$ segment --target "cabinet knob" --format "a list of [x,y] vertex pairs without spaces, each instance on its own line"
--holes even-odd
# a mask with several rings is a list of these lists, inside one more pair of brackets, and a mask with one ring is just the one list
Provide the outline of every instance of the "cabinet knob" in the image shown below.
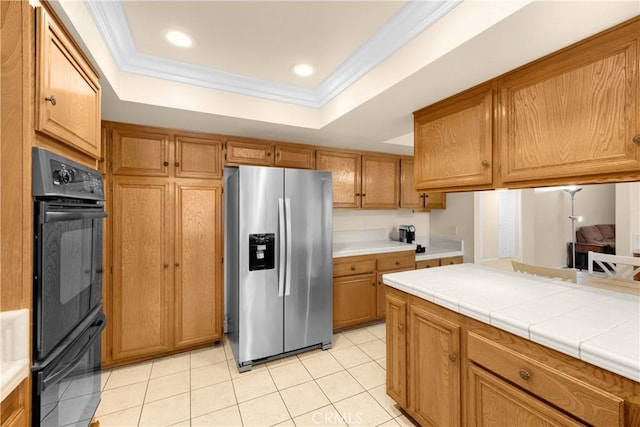
[[404,328],[405,327],[401,324],[398,324],[398,331],[402,332]]
[[57,100],[55,95],[51,95],[50,97],[45,97],[45,101],[46,101],[50,102],[52,106],[55,106],[57,104]]
[[450,361],[455,362],[457,359],[457,355],[455,354],[449,354],[449,356],[448,356],[450,360]]
[[362,197],[365,197],[367,195],[364,193],[363,192]]
[[356,270],[356,266],[355,265],[351,265],[350,269],[352,270],[350,271],[355,271]]
[[169,263],[164,263],[163,266],[164,268],[168,268],[169,267]]
[[372,283],[372,287],[373,285],[375,287],[377,282],[375,281],[373,281]]
[[276,157],[279,158],[280,158],[281,154],[280,151],[276,151]]
[[267,156],[269,157],[273,154],[271,152],[267,152]]
[[519,372],[520,377],[524,380],[528,380],[530,377],[530,376],[529,372],[524,369],[521,369]]
[[179,165],[179,162],[175,162],[175,167],[179,167],[180,163]]
[[637,144],[640,144],[640,134],[638,134],[633,137],[633,142]]
[[360,193],[355,193],[356,196],[360,196]]
[[169,162],[168,161],[164,161],[163,164],[164,166],[168,166],[169,164]]
[[489,167],[490,165],[489,161],[485,159],[481,161],[481,165],[484,167]]
[[180,263],[175,263],[175,267],[180,267]]
[[395,263],[395,265],[400,265],[400,261],[398,260],[396,260]]

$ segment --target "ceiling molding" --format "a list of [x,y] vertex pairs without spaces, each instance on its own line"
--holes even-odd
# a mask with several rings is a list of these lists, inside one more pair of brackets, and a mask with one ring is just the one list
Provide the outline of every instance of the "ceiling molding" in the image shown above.
[[445,1],[410,1],[405,5],[321,83],[314,90],[302,88],[160,57],[137,51],[121,1],[89,1],[85,3],[93,19],[116,63],[122,71],[255,97],[314,108],[322,107],[451,10],[463,0],[447,0]]

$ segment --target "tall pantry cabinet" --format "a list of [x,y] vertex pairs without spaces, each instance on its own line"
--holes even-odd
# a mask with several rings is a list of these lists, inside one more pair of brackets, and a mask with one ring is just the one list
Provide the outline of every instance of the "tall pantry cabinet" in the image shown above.
[[111,365],[152,357],[220,340],[222,336],[222,160],[223,137],[182,133],[162,129],[105,122],[105,136],[108,140],[108,176],[111,200],[112,283],[110,287],[108,345],[110,350],[105,363]]

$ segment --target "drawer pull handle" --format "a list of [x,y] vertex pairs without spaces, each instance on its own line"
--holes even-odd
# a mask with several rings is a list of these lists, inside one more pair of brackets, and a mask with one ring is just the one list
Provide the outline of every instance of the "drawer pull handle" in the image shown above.
[[519,372],[520,377],[524,380],[529,380],[530,376],[529,372],[523,369],[522,368]]
[[633,142],[637,144],[640,144],[640,134],[638,134],[633,137]]
[[457,355],[455,354],[449,354],[449,356],[448,356],[451,361],[454,362],[457,360]]
[[354,265],[352,265],[350,269],[352,270],[350,271],[355,271],[356,270],[356,266]]
[[51,95],[50,97],[45,97],[45,101],[46,101],[50,102],[52,106],[55,106],[57,104],[57,100],[55,95]]

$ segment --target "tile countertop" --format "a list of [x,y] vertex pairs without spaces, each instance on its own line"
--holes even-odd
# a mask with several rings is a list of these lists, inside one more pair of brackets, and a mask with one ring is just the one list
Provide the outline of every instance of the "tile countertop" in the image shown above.
[[28,341],[29,311],[25,309],[20,310],[0,312],[0,401],[4,400],[29,374],[29,345]]
[[596,287],[537,277],[470,264],[461,264],[429,269],[424,269],[383,275],[383,283],[465,315],[613,372],[640,383],[640,295],[623,293]]
[[407,251],[415,251],[417,244],[409,244],[401,242],[389,240],[373,240],[371,241],[343,242],[333,244],[333,258],[381,253]]

